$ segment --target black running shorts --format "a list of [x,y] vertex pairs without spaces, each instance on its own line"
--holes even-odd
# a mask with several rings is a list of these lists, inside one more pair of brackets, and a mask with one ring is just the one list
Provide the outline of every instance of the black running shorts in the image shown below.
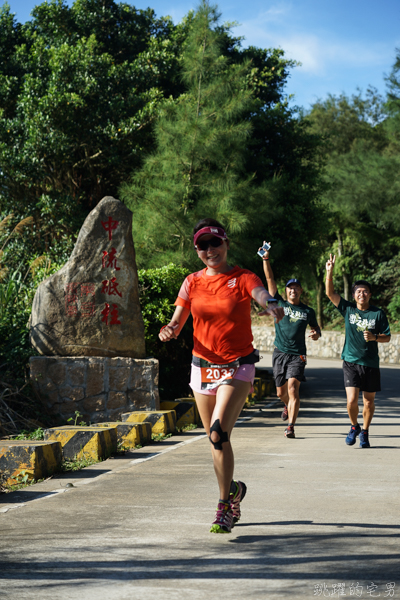
[[378,368],[365,366],[343,361],[344,387],[353,387],[358,388],[362,391],[369,392],[371,393],[381,391],[380,376],[380,369]]
[[299,382],[303,380],[306,363],[306,356],[302,356],[284,353],[275,348],[273,353],[272,362],[274,379],[277,387],[281,387],[287,382],[289,378],[296,378]]

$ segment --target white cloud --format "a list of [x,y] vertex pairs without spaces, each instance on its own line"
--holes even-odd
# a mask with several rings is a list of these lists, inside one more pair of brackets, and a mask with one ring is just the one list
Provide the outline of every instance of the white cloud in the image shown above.
[[289,5],[280,5],[275,9],[260,13],[257,18],[246,21],[235,30],[235,34],[245,36],[244,45],[252,45],[265,48],[272,47],[278,47],[283,49],[287,58],[293,59],[302,63],[302,71],[319,76],[327,74],[334,64],[335,69],[346,68],[356,68],[386,64],[388,55],[393,47],[391,43],[371,43],[343,39],[334,32],[321,31],[316,33],[306,30],[296,23],[296,16]]

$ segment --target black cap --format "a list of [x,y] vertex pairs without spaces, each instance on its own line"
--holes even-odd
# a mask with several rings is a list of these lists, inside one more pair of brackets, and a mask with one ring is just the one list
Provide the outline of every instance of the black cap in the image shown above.
[[301,284],[299,280],[297,279],[291,279],[286,283],[286,287],[287,287],[291,284],[298,284],[301,288]]

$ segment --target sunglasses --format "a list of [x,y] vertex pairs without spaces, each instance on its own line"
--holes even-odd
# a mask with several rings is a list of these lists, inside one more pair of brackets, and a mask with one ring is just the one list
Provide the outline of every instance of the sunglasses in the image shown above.
[[214,237],[212,237],[212,238],[208,240],[198,241],[195,247],[198,250],[202,251],[206,251],[207,250],[209,246],[216,248],[222,245],[224,240],[220,238]]

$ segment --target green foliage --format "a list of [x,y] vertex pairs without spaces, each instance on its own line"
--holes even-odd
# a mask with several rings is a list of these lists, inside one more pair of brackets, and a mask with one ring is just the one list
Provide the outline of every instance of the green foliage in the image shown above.
[[8,493],[20,490],[33,485],[41,482],[45,479],[39,479],[35,480],[34,478],[29,478],[29,475],[25,471],[21,471],[20,475],[12,478],[15,482],[14,484],[9,484],[5,483],[3,476],[0,476],[0,493]]
[[[388,305],[399,282],[398,269],[393,270],[394,264],[398,262],[400,243],[400,210],[399,205],[400,181],[398,177],[399,167],[399,154],[394,152],[388,134],[388,115],[382,99],[372,88],[364,97],[359,93],[350,98],[329,96],[326,100],[317,102],[305,119],[313,133],[320,136],[323,142],[320,146],[321,160],[325,165],[322,177],[325,188],[321,196],[325,215],[324,226],[314,245],[317,269],[313,269],[315,285],[321,286],[325,262],[330,252],[335,253],[337,257],[334,279],[335,289],[345,297],[351,298],[351,282],[360,278],[368,280],[373,284],[373,302],[384,308]],[[326,319],[331,321],[337,316],[326,303],[324,310]]]
[[400,153],[400,49],[396,49],[396,58],[391,73],[386,79],[388,90],[387,98],[385,108],[389,117],[384,123],[385,130],[389,139],[388,153],[398,157]]
[[388,306],[388,311],[391,318],[396,321],[400,321],[400,293],[396,292]]
[[152,440],[152,442],[161,442],[168,438],[172,437],[172,433],[168,434],[158,433],[160,434],[152,434],[151,438]]
[[220,219],[232,224],[233,229],[240,230],[247,219],[243,207],[243,200],[248,191],[249,178],[242,175],[243,154],[241,150],[251,132],[250,124],[240,118],[251,102],[251,95],[246,87],[246,77],[250,66],[232,64],[222,53],[218,32],[212,28],[218,18],[214,9],[203,3],[195,17],[182,57],[182,78],[187,91],[175,102],[164,103],[162,112],[155,126],[155,133],[158,151],[146,159],[142,170],[133,176],[132,184],[124,187],[123,196],[135,212],[134,237],[140,251],[140,260],[150,266],[171,260],[184,265],[193,264],[191,225],[207,212]]
[[32,20],[23,25],[16,22],[7,4],[0,8],[0,204],[0,213],[13,210],[18,215],[28,212],[34,218],[36,230],[43,226],[42,217],[46,214],[45,232],[35,238],[35,252],[43,253],[43,241],[50,247],[62,235],[74,235],[84,215],[105,195],[116,195],[118,187],[132,169],[140,166],[142,151],[153,146],[152,125],[160,99],[181,93],[181,86],[174,75],[187,25],[174,26],[168,18],[157,19],[151,9],[143,11],[112,0],[77,0],[70,9],[63,0],[51,0],[34,8]]
[[19,474],[10,478],[14,483],[10,484],[2,484],[2,491],[8,493],[13,491],[17,491],[24,488],[37,483],[30,473],[27,473],[26,470],[21,470]]
[[[63,246],[55,244],[48,256],[24,255],[29,247],[29,239],[32,234],[29,218],[25,218],[18,222],[13,216],[9,215],[0,222],[0,247],[2,251],[0,255],[0,354],[1,378],[8,381],[14,381],[18,385],[22,384],[26,376],[26,370],[29,357],[34,353],[29,341],[29,330],[27,326],[30,315],[33,298],[37,288],[41,281],[58,270],[62,265],[52,261],[50,257],[57,253],[64,259],[64,252],[60,250]],[[69,247],[65,242],[64,249]]]
[[177,429],[178,432],[184,432],[191,431],[197,429],[198,425],[193,423],[189,423],[189,424]]
[[161,342],[158,337],[159,330],[170,321],[174,311],[174,303],[183,280],[190,273],[187,269],[172,264],[157,269],[139,270],[138,274],[140,303],[145,326],[146,354],[159,359],[159,386],[161,397],[165,400],[186,396],[190,390],[188,385],[189,381],[192,348],[193,344],[193,330],[190,318],[177,339],[166,343]]
[[[68,423],[73,421],[73,426],[77,426],[78,422],[78,419],[82,418],[83,416],[80,412],[76,410],[75,412],[75,416],[73,419],[72,417],[68,419],[67,420]],[[85,421],[80,421],[78,425],[84,427],[88,425],[87,424]]]
[[29,474],[24,470],[22,470],[16,477],[12,476],[11,478],[15,481],[16,484],[21,484],[22,486],[28,482],[29,480]]
[[133,447],[131,446],[126,446],[125,447],[124,442],[120,441],[121,442],[118,442],[117,450],[114,455],[123,455],[130,451],[135,450],[133,449],[138,449],[142,448],[142,445],[138,444]]
[[[155,129],[157,150],[145,159],[142,170],[133,174],[131,182],[122,187],[122,197],[135,213],[134,236],[137,245],[140,265],[150,267],[171,261],[194,269],[198,261],[192,249],[192,227],[197,220],[206,216],[217,218],[224,224],[236,243],[231,246],[232,261],[248,267],[260,268],[255,256],[258,245],[267,234],[280,241],[283,219],[287,230],[286,242],[277,241],[277,256],[282,256],[292,264],[301,257],[304,248],[316,227],[316,190],[318,186],[317,169],[314,163],[315,136],[307,134],[305,124],[297,124],[282,95],[282,90],[292,63],[284,59],[282,50],[241,49],[238,41],[226,52],[226,34],[219,29],[216,9],[203,2],[195,15],[182,56],[182,80],[186,91],[175,101],[164,102]],[[303,244],[299,246],[293,239],[302,232]]]
[[44,429],[41,427],[39,427],[33,430],[22,430],[19,435],[13,436],[13,439],[18,440],[44,440]]
[[76,455],[74,459],[67,459],[62,462],[61,467],[61,471],[66,472],[74,471],[78,471],[88,466],[101,462],[101,460],[96,459],[89,457],[77,458]]

